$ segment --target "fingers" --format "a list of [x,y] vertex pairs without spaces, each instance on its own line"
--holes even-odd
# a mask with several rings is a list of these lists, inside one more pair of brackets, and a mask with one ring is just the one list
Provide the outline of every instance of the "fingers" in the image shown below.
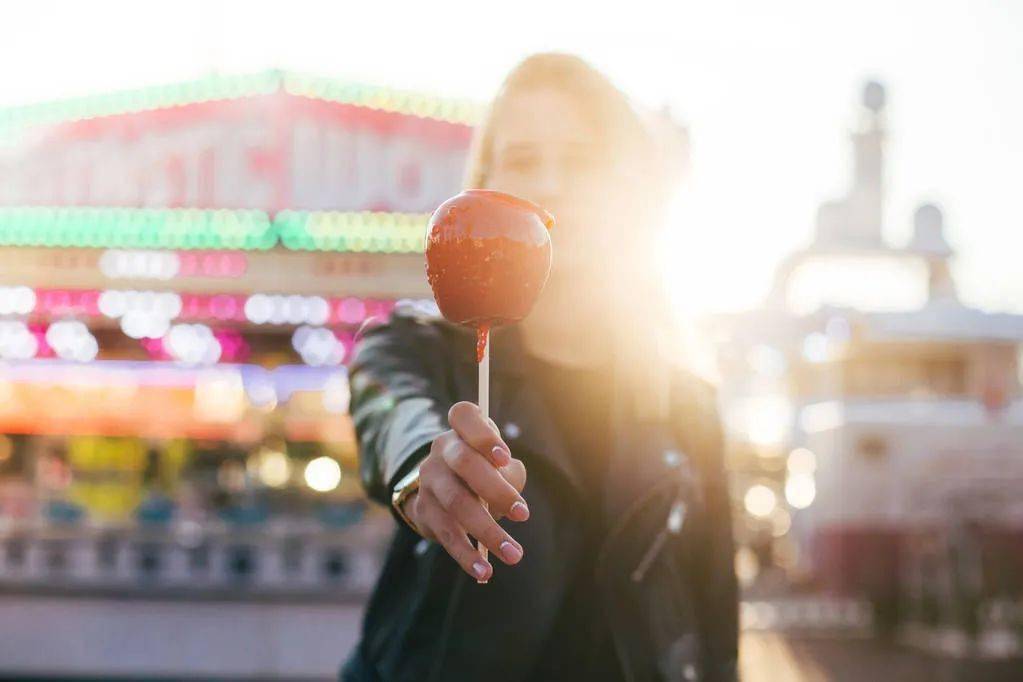
[[501,475],[520,493],[523,491],[526,481],[526,469],[522,461],[514,458],[508,464],[498,469]]
[[453,404],[448,413],[449,424],[462,440],[475,450],[485,456],[497,467],[505,466],[511,459],[510,449],[501,437],[499,431],[493,421],[484,418],[477,405],[464,401]]
[[428,491],[439,504],[456,523],[502,559],[506,564],[516,564],[523,555],[523,547],[507,533],[483,507],[476,495],[449,469],[446,473],[438,466],[437,472],[430,476]]
[[[511,462],[507,465],[497,469],[501,476],[512,485],[519,494],[523,492],[526,480],[526,470],[524,464],[518,459],[512,458]],[[497,510],[494,517],[500,520],[507,515]],[[528,519],[529,510],[527,505],[525,512],[525,518],[512,518],[517,521]],[[513,507],[517,506],[513,503]]]
[[[493,511],[517,521],[525,521],[529,516],[528,507],[516,488],[502,473],[476,451],[458,438],[450,438],[440,447],[440,455],[451,470],[477,495],[487,501]],[[505,468],[510,470],[513,464],[509,463]],[[522,466],[520,461],[517,466]]]
[[484,581],[488,580],[492,574],[493,568],[471,544],[464,530],[441,506],[428,490],[421,489],[416,495],[417,513],[422,520],[422,526],[429,529],[430,534],[460,566],[464,571],[474,578]]

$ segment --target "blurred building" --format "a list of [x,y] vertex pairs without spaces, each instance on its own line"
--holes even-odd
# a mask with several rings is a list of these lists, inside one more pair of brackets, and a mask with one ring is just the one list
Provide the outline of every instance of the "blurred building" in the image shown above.
[[854,178],[846,196],[821,206],[814,242],[781,263],[773,292],[759,311],[717,320],[726,397],[744,506],[743,538],[764,570],[781,565],[791,577],[831,594],[871,600],[876,624],[891,626],[908,621],[980,631],[983,619],[998,621],[999,605],[1012,604],[1023,592],[1023,417],[1019,360],[1023,334],[1023,316],[990,313],[970,308],[958,300],[949,265],[954,253],[945,238],[941,209],[928,203],[915,211],[912,238],[903,246],[888,245],[882,233],[884,186],[884,89],[873,82],[865,88],[858,127],[852,136]]
[[430,298],[420,256],[429,211],[459,189],[476,109],[473,104],[276,71],[249,76],[225,77],[0,111],[0,484],[0,588],[27,593],[231,598],[356,599],[373,583],[390,516],[366,507],[358,482],[344,362],[361,327],[383,319],[394,306]]

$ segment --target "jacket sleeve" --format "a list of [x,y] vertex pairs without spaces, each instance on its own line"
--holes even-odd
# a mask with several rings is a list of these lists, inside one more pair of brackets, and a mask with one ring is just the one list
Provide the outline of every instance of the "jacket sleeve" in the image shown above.
[[357,345],[349,373],[351,396],[351,412],[359,446],[361,480],[369,497],[389,507],[392,486],[428,453],[431,442],[447,429],[447,412],[451,401],[447,399],[444,346],[440,333],[433,324],[411,314],[395,311],[388,323],[370,330]]
[[702,484],[705,511],[701,531],[705,543],[698,555],[700,559],[695,567],[698,587],[694,594],[696,611],[703,647],[703,665],[706,680],[729,682],[737,678],[738,632],[738,590],[734,567],[734,547],[731,502],[724,466],[724,440],[714,389],[703,381],[692,378],[696,386],[684,392],[685,398],[679,406],[681,413],[680,422],[696,439],[690,444]]

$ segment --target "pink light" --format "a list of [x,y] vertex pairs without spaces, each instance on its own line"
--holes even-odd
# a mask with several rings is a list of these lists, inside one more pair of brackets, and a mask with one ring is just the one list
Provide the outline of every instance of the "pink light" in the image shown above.
[[241,322],[245,321],[244,312],[244,304],[246,297],[242,295],[228,294],[182,294],[182,312],[179,318],[190,320],[205,320],[232,321]]
[[353,325],[361,323],[367,314],[367,304],[361,299],[351,297],[339,300],[336,305],[337,317],[341,323]]
[[394,300],[372,299],[365,299],[367,311],[366,318],[380,318],[380,321],[385,321],[389,317],[395,306]]
[[36,339],[38,346],[35,357],[40,358],[52,358],[57,356],[55,352],[46,340],[46,332],[49,325],[42,323],[30,323],[28,326],[29,330]]
[[346,330],[339,330],[335,329],[334,334],[344,347],[345,351],[345,362],[349,361],[352,356],[352,351],[355,344],[355,335],[353,332]]
[[209,302],[209,310],[211,315],[218,320],[239,320],[244,319],[244,302],[239,297],[223,294],[213,295]]
[[221,346],[221,362],[243,362],[247,361],[250,355],[250,346],[243,336],[238,330],[232,329],[218,329],[213,332],[215,337]]
[[[180,293],[181,309],[175,319],[183,321],[226,322],[246,323],[245,304],[249,296],[245,294],[221,293]],[[101,292],[97,290],[59,289],[35,289],[38,302],[32,317],[57,318],[69,316],[101,317],[98,303]],[[357,327],[368,321],[375,323],[386,321],[395,306],[395,300],[352,297],[328,298],[330,313],[326,323]]]
[[45,315],[55,317],[70,315],[99,316],[98,300],[100,291],[94,290],[39,289],[38,289],[36,293],[38,302],[36,311]]
[[141,338],[140,343],[152,360],[161,361],[168,361],[172,359],[171,355],[167,351],[164,345],[162,338]]
[[241,253],[217,251],[194,252],[190,251],[178,251],[179,265],[178,277],[204,277],[235,278],[246,274],[248,263],[247,256]]

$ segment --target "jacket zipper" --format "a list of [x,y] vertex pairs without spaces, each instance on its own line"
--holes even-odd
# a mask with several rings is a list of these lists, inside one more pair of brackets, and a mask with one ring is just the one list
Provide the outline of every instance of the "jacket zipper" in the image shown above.
[[[665,489],[675,485],[675,481],[655,486],[646,493],[627,510],[612,528],[598,553],[596,572],[598,585],[604,585],[605,565],[608,553],[614,542],[627,526],[636,513]],[[610,629],[617,654],[627,682],[634,682],[635,678],[618,629],[612,623]],[[655,556],[663,546],[668,528],[667,523],[665,528],[655,538],[650,547],[644,555],[644,560],[653,551]],[[669,513],[669,524],[671,518]]]
[[652,564],[663,549],[669,535],[678,535],[684,523],[687,510],[687,506],[680,493],[672,505],[664,527],[658,533],[654,540],[644,554],[636,568],[632,572],[631,577],[634,582],[641,582]]

